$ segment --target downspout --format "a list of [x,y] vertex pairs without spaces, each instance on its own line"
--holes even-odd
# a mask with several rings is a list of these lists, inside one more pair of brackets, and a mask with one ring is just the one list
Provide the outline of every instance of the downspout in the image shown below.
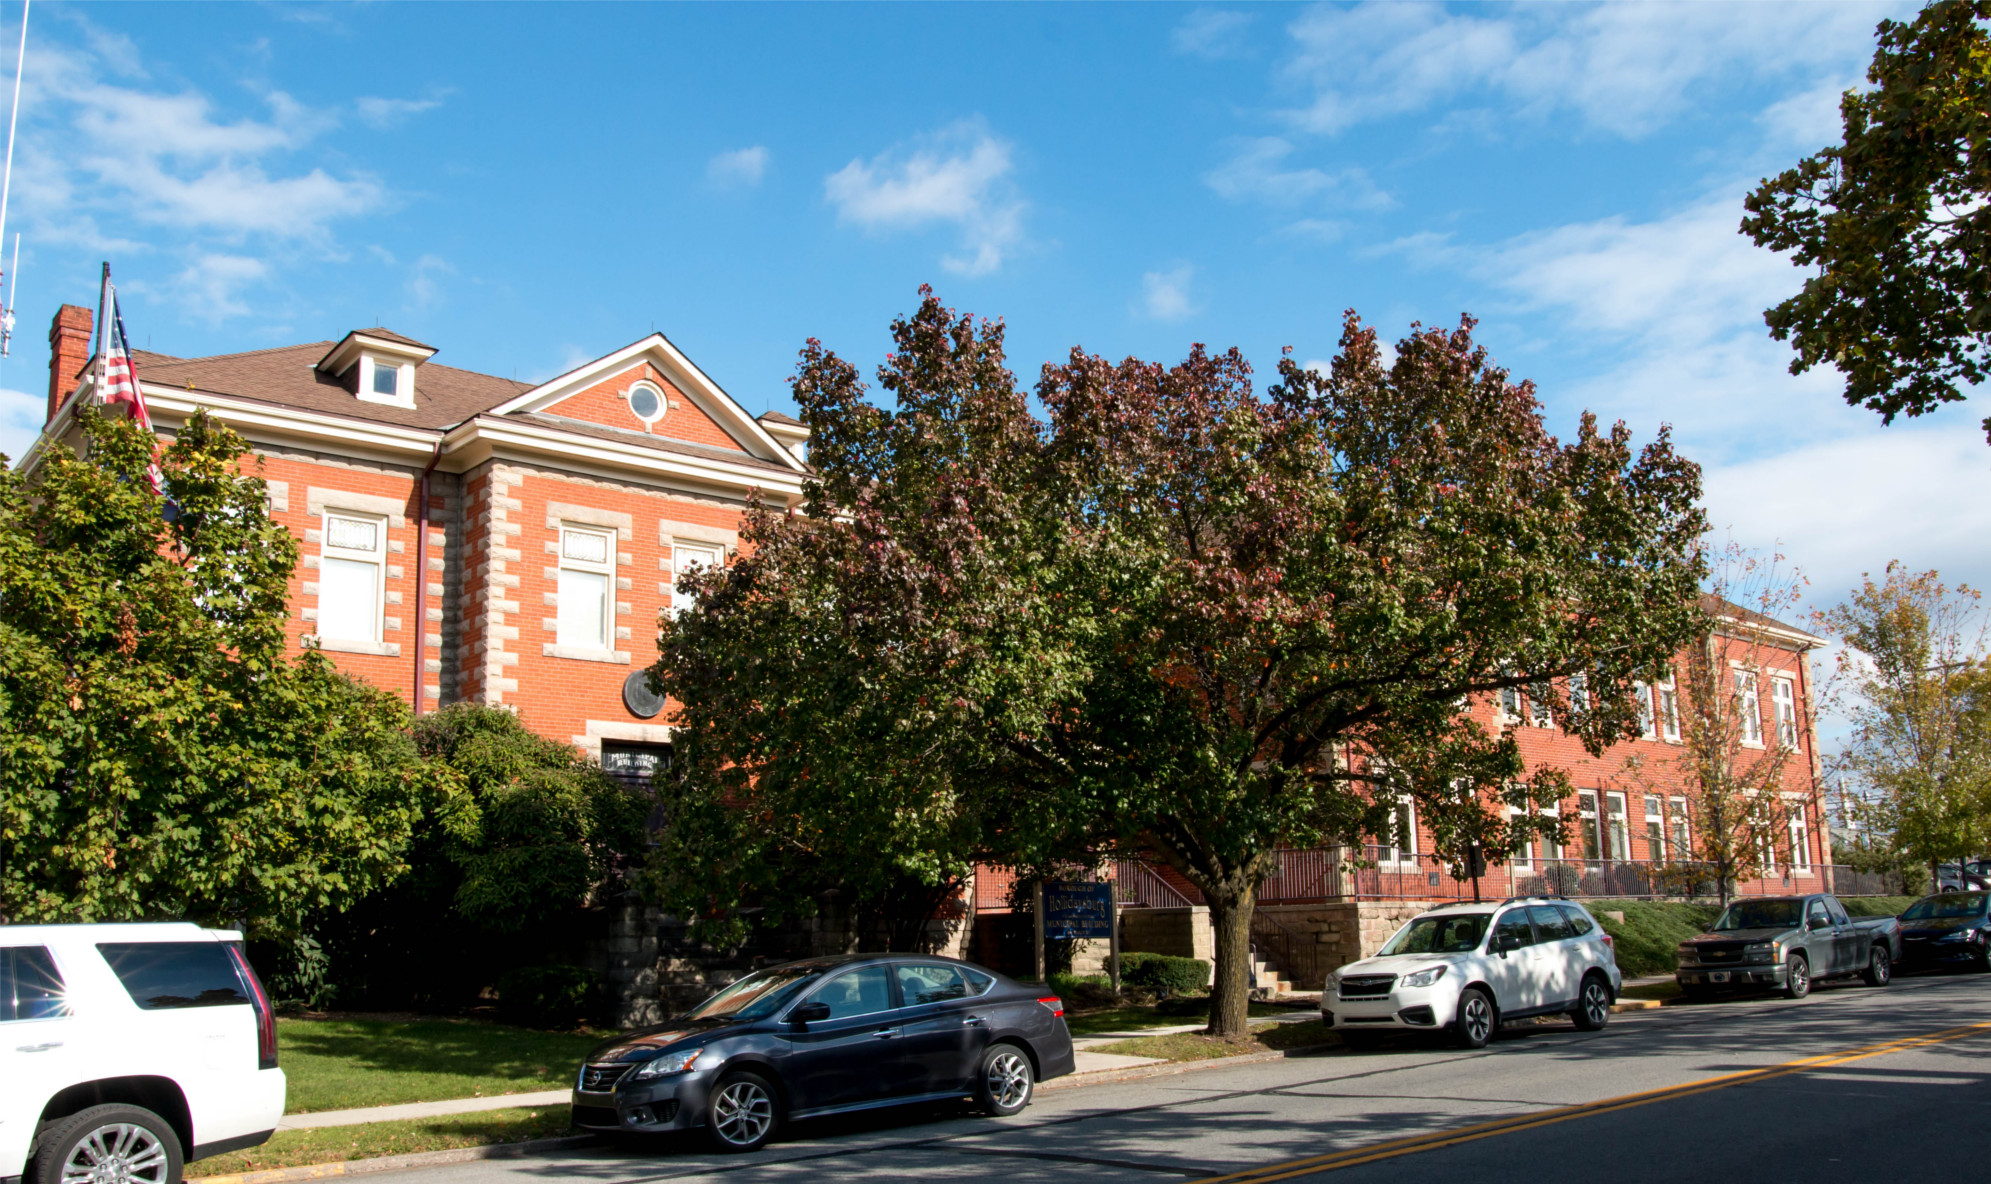
[[418,487],[416,573],[414,682],[411,695],[413,714],[418,717],[424,714],[425,684],[427,555],[429,530],[429,502],[430,478],[441,457],[448,428],[440,435],[430,460],[421,475]]

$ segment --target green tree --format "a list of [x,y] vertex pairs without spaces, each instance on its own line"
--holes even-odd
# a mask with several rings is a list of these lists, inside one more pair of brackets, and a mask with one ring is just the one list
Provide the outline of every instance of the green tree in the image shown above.
[[408,711],[397,699],[340,675],[320,654],[285,654],[285,591],[298,554],[292,535],[267,515],[263,481],[241,470],[247,444],[225,427],[197,414],[159,458],[171,508],[146,483],[155,441],[137,426],[83,409],[84,455],[55,449],[30,481],[0,463],[0,915],[11,921],[74,921],[186,917],[268,933],[293,931],[306,910],[341,907],[394,876],[427,784],[405,731]]
[[[1468,761],[1506,741],[1458,720],[1460,698],[1583,673],[1589,691],[1579,710],[1550,691],[1557,719],[1596,750],[1637,729],[1631,684],[1693,633],[1699,472],[1660,439],[1636,454],[1623,426],[1602,433],[1588,416],[1568,446],[1547,434],[1531,385],[1511,383],[1462,328],[1415,331],[1386,370],[1372,331],[1347,318],[1339,357],[1324,375],[1282,361],[1281,383],[1258,396],[1241,356],[1196,350],[1176,368],[1074,354],[1040,379],[1041,422],[1003,365],[1001,325],[953,315],[928,294],[916,315],[893,326],[895,349],[877,375],[897,409],[874,407],[853,366],[811,341],[794,382],[819,472],[804,517],[756,516],[744,561],[702,579],[693,621],[733,618],[726,631],[681,619],[664,630],[660,682],[681,704],[681,736],[713,744],[687,772],[758,819],[770,753],[784,761],[771,785],[832,776],[840,788],[781,824],[906,838],[893,852],[922,850],[921,829],[964,825],[984,850],[1026,867],[1115,843],[1166,859],[1206,895],[1219,936],[1211,1031],[1244,1033],[1250,914],[1277,845],[1348,841],[1386,824],[1369,762]],[[749,716],[722,731],[713,721],[729,710]]]
[[1987,664],[1976,590],[1945,587],[1935,572],[1912,573],[1892,562],[1879,584],[1870,578],[1824,618],[1846,643],[1833,684],[1839,710],[1852,724],[1839,759],[1840,773],[1852,783],[1851,815],[1870,853],[1880,853],[1895,871],[1918,864],[1934,875],[1939,863],[1976,856],[1991,848],[1991,664]]
[[415,720],[412,739],[442,789],[414,825],[404,876],[345,911],[319,915],[314,926],[328,953],[332,982],[343,999],[375,1005],[456,1008],[472,999],[508,969],[579,961],[586,938],[599,935],[604,908],[632,889],[645,852],[650,795],[620,783],[568,745],[536,735],[510,710],[460,702]]
[[1845,401],[1878,411],[1888,423],[1898,414],[1917,416],[1966,397],[1961,387],[1984,381],[1991,338],[1991,36],[1991,0],[1939,0],[1910,22],[1882,21],[1866,92],[1848,92],[1841,101],[1844,139],[1764,183],[1746,199],[1742,230],[1759,245],[1790,254],[1794,265],[1817,269],[1799,292],[1765,313],[1773,336],[1796,347],[1793,374],[1829,361],[1845,375]]

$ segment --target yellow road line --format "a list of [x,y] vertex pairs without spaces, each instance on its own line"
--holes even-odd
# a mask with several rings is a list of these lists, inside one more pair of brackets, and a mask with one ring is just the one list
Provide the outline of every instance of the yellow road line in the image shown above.
[[1398,1139],[1198,1180],[1192,1184],[1265,1184],[1471,1142],[1503,1134],[1534,1129],[1592,1115],[1598,1115],[1919,1048],[1991,1032],[1991,1022],[1982,1022],[1796,1060],[1760,1069],[1722,1075],[1645,1092]]

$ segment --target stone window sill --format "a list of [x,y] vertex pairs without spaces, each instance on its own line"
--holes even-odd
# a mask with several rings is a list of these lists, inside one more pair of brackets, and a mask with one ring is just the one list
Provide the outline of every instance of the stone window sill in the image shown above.
[[622,665],[631,665],[631,654],[626,651],[613,651],[582,647],[562,646],[546,642],[542,647],[542,655],[548,657]]
[[398,657],[401,653],[400,643],[388,643],[307,636],[306,641],[322,651],[333,652]]

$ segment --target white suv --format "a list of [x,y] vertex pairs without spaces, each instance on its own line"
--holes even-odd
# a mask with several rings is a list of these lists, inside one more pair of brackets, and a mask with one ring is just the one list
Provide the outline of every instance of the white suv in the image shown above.
[[285,1107],[285,1077],[277,1067],[275,1022],[270,1003],[243,953],[240,934],[183,923],[0,926],[0,1184],[178,1184],[185,1161],[260,1144],[269,1138]]
[[1562,898],[1512,898],[1496,905],[1464,904],[1436,909],[1407,922],[1374,957],[1346,965],[1330,976],[1322,996],[1322,1019],[1352,1046],[1385,1032],[1449,1030],[1465,1048],[1483,1047],[1502,1021],[1547,1014],[1569,1013],[1582,1030],[1603,1028],[1622,982],[1611,939],[1582,906]]

